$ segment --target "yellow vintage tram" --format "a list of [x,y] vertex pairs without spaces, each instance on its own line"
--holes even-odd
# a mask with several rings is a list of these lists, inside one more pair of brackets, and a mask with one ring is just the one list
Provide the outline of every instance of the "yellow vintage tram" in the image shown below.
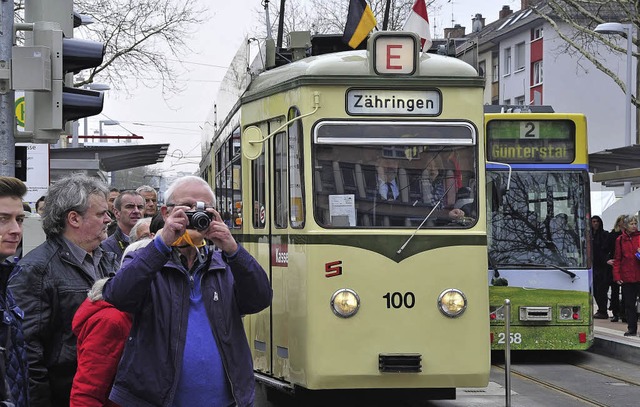
[[[218,205],[238,241],[258,259],[268,273],[274,290],[273,306],[258,315],[245,317],[248,340],[253,351],[256,378],[270,388],[320,400],[321,396],[341,394],[382,397],[454,398],[456,387],[485,387],[489,381],[490,343],[488,312],[484,131],[482,98],[483,80],[471,66],[454,58],[419,52],[420,41],[413,33],[379,32],[371,36],[367,49],[307,56],[303,50],[301,59],[256,74],[234,105],[220,120],[212,114],[207,121],[215,123],[215,131],[206,136],[208,143],[201,166],[201,176],[210,181],[218,199]],[[310,36],[303,44],[314,43]]]

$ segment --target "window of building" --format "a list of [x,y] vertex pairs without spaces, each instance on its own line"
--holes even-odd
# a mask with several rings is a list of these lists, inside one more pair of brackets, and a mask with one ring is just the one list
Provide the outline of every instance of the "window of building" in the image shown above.
[[486,61],[484,60],[478,63],[478,72],[479,76],[484,77],[482,78],[486,77]]
[[511,52],[511,48],[505,48],[504,51],[504,64],[503,71],[505,76],[510,74],[511,72],[511,61],[512,57]]
[[543,27],[537,27],[532,30],[532,40],[534,40],[539,39],[543,37]]
[[533,86],[540,85],[543,81],[543,65],[542,61],[538,61],[533,64]]
[[517,105],[525,105],[525,97],[523,96],[519,96],[514,99],[514,104]]
[[515,71],[524,70],[525,66],[525,43],[523,42],[518,44],[517,44],[515,48]]
[[497,55],[492,58],[492,82],[498,82],[499,80],[499,59]]

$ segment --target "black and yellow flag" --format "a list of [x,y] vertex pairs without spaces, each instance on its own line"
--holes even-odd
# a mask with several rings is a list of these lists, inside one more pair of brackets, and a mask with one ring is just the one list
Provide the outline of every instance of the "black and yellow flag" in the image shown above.
[[376,19],[371,9],[365,0],[350,0],[347,20],[344,31],[343,40],[346,43],[352,48],[356,49],[376,25]]

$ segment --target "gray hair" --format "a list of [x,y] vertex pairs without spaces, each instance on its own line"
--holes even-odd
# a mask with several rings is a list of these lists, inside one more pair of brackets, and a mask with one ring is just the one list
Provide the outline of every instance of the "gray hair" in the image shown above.
[[130,243],[132,243],[138,240],[137,234],[138,230],[142,225],[146,224],[150,226],[152,218],[148,217],[148,218],[140,218],[132,228],[129,234]]
[[102,294],[105,283],[110,279],[108,278],[103,278],[98,280],[97,280],[89,291],[87,297],[88,297],[90,301],[94,302],[102,300],[103,298]]
[[638,217],[633,215],[625,215],[623,219],[623,224],[626,230],[627,227],[628,229],[629,224],[634,221],[637,223],[638,223]]
[[121,263],[124,262],[125,257],[131,253],[137,251],[138,249],[146,247],[149,243],[153,241],[153,239],[149,238],[144,238],[142,239],[134,242],[128,245],[125,249],[122,256]]
[[207,187],[212,194],[213,200],[210,204],[215,206],[216,202],[216,198],[209,184],[203,179],[197,176],[193,175],[189,175],[177,179],[169,186],[165,194],[166,198],[166,203],[172,203],[173,195],[176,189],[182,185],[191,183],[194,184],[199,184]]
[[152,192],[157,195],[157,193],[156,189],[148,185],[143,185],[141,186],[140,186],[134,191],[140,194],[144,192]]
[[82,215],[86,213],[90,205],[89,200],[91,195],[97,195],[103,197],[106,201],[109,190],[106,184],[99,180],[80,173],[77,173],[60,179],[50,186],[47,193],[46,202],[42,219],[42,227],[47,237],[52,237],[60,235],[64,232],[67,224],[67,216],[70,211],[75,211]]

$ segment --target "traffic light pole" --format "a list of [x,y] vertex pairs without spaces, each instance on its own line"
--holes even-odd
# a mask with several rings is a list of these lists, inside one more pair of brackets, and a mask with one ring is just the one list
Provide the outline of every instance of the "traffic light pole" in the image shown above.
[[15,122],[15,92],[11,89],[10,82],[10,62],[12,58],[12,52],[14,29],[14,1],[0,1],[0,65],[0,176],[15,176],[15,140],[14,136]]

